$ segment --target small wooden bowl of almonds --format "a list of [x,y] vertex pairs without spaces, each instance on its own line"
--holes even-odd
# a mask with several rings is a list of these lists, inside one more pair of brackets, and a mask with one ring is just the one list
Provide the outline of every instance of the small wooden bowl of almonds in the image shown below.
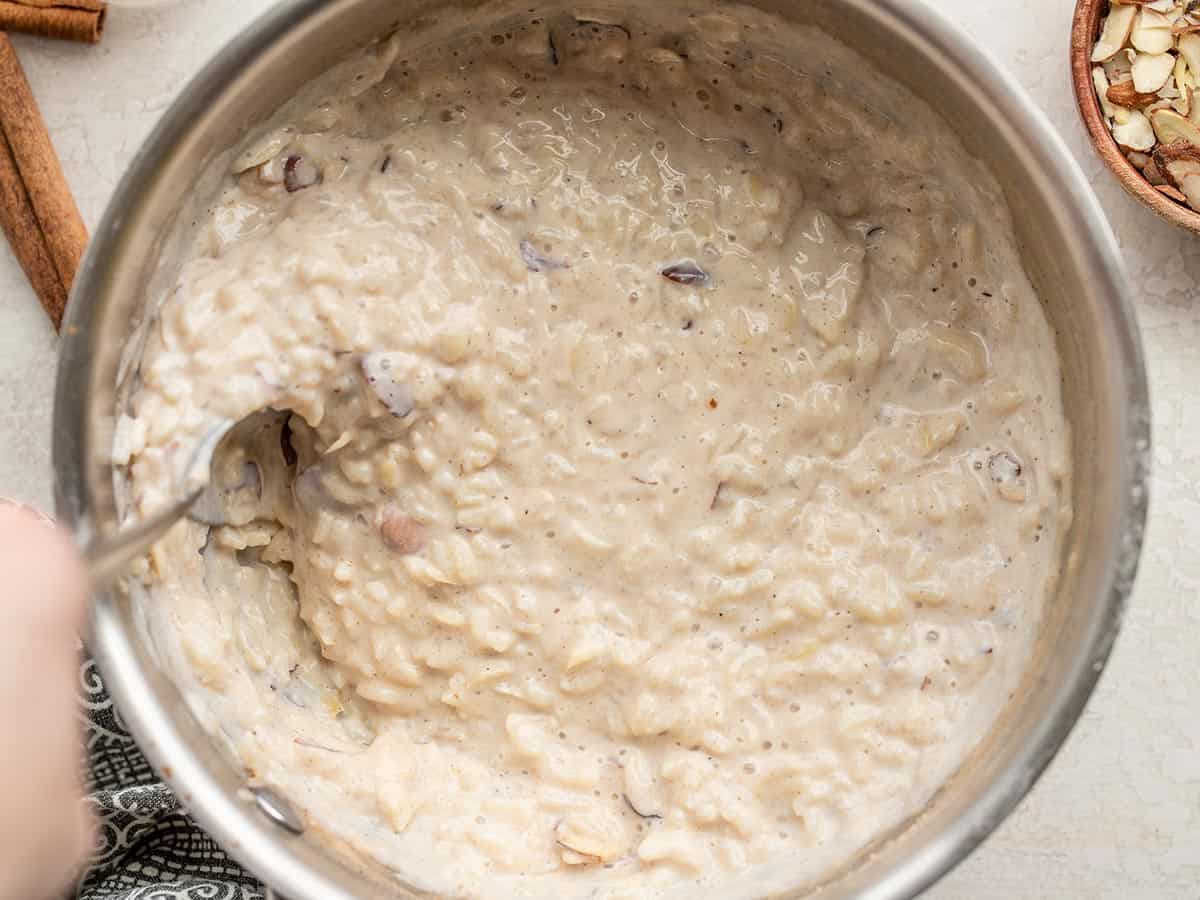
[[1080,112],[1100,156],[1130,193],[1168,220],[1200,234],[1200,0],[1078,0],[1074,18],[1071,53],[1073,82]]

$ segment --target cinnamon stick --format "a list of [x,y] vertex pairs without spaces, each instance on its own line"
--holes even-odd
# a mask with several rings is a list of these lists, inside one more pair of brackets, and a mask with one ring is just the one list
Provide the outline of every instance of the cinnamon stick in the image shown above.
[[60,327],[65,303],[89,238],[23,70],[7,36],[0,34],[0,143],[0,223],[20,263],[56,328]]
[[101,0],[0,0],[0,31],[18,31],[49,37],[92,43],[98,42],[102,34],[106,15],[106,4]]
[[66,304],[67,293],[49,255],[27,192],[21,180],[7,140],[0,134],[0,223],[29,281],[56,329],[60,327]]

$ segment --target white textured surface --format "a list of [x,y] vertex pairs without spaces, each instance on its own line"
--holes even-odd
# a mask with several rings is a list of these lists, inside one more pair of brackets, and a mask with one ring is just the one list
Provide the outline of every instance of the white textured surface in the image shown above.
[[[1189,413],[1200,368],[1200,240],[1162,223],[1125,195],[1091,153],[1073,107],[1066,58],[1071,7],[1069,0],[1011,0],[1006,4],[929,0],[934,5],[985,42],[1017,75],[1063,133],[1102,198],[1141,296],[1138,302],[1152,380],[1155,424],[1155,468],[1151,522],[1135,597],[1111,663],[1081,722],[1047,774],[1010,820],[969,860],[928,894],[936,900],[1020,898],[1153,898],[1200,899],[1200,608],[1195,591],[1200,585],[1200,475],[1200,416]],[[111,190],[146,132],[190,76],[239,28],[269,4],[263,0],[195,0],[155,9],[113,9],[103,44],[93,48],[16,38],[18,47],[89,226],[96,224]],[[6,248],[0,250],[0,493],[50,508],[52,494],[48,444],[55,346],[52,331]]]

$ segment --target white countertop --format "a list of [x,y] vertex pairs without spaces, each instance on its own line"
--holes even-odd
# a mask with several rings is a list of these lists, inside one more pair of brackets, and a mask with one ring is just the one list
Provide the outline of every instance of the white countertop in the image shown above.
[[[1200,446],[1200,415],[1189,414],[1200,369],[1200,239],[1173,229],[1127,198],[1090,150],[1073,106],[1066,59],[1071,0],[1010,0],[1006,3],[929,0],[984,42],[1012,69],[1061,130],[1098,191],[1120,241],[1131,274],[1141,289],[1138,305],[1152,381],[1155,447],[1151,521],[1136,591],[1112,660],[1082,720],[1049,771],[1009,821],[974,855],[927,895],[935,900],[997,900],[1049,898],[1200,900],[1200,596]],[[117,180],[149,128],[192,74],[235,32],[270,4],[265,0],[189,0],[146,10],[113,8],[103,44],[92,48],[32,39],[14,38],[88,224],[94,227]],[[52,500],[49,442],[55,351],[52,330],[6,246],[0,246],[0,418],[0,494],[51,509]]]

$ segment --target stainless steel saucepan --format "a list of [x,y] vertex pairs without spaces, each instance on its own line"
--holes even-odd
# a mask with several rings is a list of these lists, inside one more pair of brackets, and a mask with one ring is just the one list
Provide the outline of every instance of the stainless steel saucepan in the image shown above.
[[[915,0],[757,0],[757,5],[823,27],[930,102],[996,174],[1010,202],[1028,270],[1056,330],[1063,362],[1065,400],[1073,431],[1077,515],[1066,546],[1064,571],[1022,691],[982,746],[924,811],[823,887],[820,897],[895,900],[915,896],[968,854],[1015,807],[1066,738],[1094,686],[1116,635],[1137,566],[1147,502],[1149,415],[1146,375],[1128,286],[1101,210],[1066,148],[1028,96],[978,48]],[[447,8],[436,0],[284,0],[235,40],[186,88],[141,149],[114,196],[78,276],[64,328],[53,435],[58,514],[85,538],[112,534],[117,510],[110,454],[117,386],[126,371],[130,330],[157,286],[171,275],[172,243],[199,188],[196,179],[214,155],[231,146],[305,82],[353,49],[416,16],[436,16]],[[241,772],[214,746],[165,675],[136,603],[118,591],[96,597],[89,642],[124,719],[152,762],[199,822],[236,858],[288,900],[337,900],[414,895],[393,876],[351,867],[322,850],[279,799],[248,790]],[[757,880],[750,874],[735,895],[755,897]],[[812,887],[794,882],[796,898]]]

